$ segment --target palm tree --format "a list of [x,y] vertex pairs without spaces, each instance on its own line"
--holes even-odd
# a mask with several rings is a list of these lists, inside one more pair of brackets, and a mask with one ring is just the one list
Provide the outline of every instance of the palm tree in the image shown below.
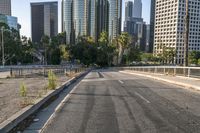
[[131,42],[131,38],[127,32],[123,32],[122,34],[121,32],[121,36],[120,34],[118,38],[117,37],[118,43],[118,52],[119,50],[118,55],[118,65],[121,64],[122,60],[122,58],[124,54],[125,49],[128,48],[128,47]]
[[43,44],[44,52],[44,60],[43,64],[46,65],[47,65],[47,47],[49,44],[50,40],[49,36],[45,35],[43,35],[41,39],[41,43]]

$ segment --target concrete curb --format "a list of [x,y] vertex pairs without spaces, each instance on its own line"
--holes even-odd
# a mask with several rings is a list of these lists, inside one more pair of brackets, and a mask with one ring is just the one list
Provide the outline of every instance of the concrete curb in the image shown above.
[[67,87],[76,82],[77,80],[78,79],[86,75],[90,72],[90,70],[85,72],[84,72],[80,74],[76,77],[74,77],[70,79],[64,83],[59,87],[55,90],[49,92],[42,98],[37,100],[35,104],[34,105],[30,105],[24,108],[20,111],[15,114],[6,120],[2,123],[0,125],[0,133],[6,133],[10,131],[14,128],[24,120],[30,116],[35,113],[49,100],[53,97],[57,95],[61,92]]
[[165,79],[153,76],[141,74],[132,72],[120,71],[118,72],[129,74],[141,76],[146,77],[153,79],[162,81],[174,84],[180,86],[195,89],[193,90],[198,90],[199,91],[200,90],[200,86],[197,86],[189,84],[179,82]]

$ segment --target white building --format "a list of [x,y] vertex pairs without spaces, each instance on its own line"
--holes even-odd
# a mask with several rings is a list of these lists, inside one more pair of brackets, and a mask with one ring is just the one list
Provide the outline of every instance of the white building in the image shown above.
[[[185,23],[184,25],[185,13],[185,0],[156,0],[155,17],[155,31],[154,36],[154,54],[157,54],[163,51],[161,47],[165,46],[167,47],[171,47],[175,49],[177,55],[175,59],[177,64],[183,64],[184,54],[184,29]],[[199,15],[200,9],[200,1],[198,0],[189,0],[189,14],[190,18],[189,33],[189,51],[200,51],[200,13]]]
[[142,18],[142,4],[141,0],[134,0],[133,7],[133,15],[132,16],[136,18]]

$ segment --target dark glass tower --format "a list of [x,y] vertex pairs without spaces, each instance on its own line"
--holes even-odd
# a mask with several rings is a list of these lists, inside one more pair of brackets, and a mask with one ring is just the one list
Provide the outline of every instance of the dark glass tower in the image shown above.
[[39,3],[31,3],[31,25],[32,41],[35,42],[40,42],[43,35],[46,35],[50,37],[56,36],[58,33],[58,2],[43,2]]
[[133,2],[131,1],[129,1],[125,3],[125,22],[128,17],[133,17]]
[[66,40],[67,44],[70,44],[71,42],[73,28],[72,23],[73,22],[72,19],[73,21],[72,14],[73,1],[71,0],[62,0],[62,32],[64,32],[65,30],[66,34]]
[[108,28],[109,16],[108,17],[109,13],[108,15],[109,11],[109,4],[108,0],[98,0],[97,9],[97,21],[96,19],[97,23],[96,21],[97,25],[97,39],[99,39],[100,35],[103,31],[108,32]]

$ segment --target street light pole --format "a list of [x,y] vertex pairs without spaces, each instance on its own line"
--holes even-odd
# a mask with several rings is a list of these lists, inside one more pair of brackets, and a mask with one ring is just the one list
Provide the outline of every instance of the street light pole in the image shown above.
[[187,67],[188,65],[188,49],[189,45],[188,47],[189,43],[188,45],[189,31],[189,0],[186,0],[186,9],[185,24],[185,35],[184,39],[185,37],[184,44],[184,67]]
[[4,27],[1,28],[2,38],[2,65],[5,66],[5,58],[4,55],[5,57],[4,52],[4,37],[3,33],[4,31]]

